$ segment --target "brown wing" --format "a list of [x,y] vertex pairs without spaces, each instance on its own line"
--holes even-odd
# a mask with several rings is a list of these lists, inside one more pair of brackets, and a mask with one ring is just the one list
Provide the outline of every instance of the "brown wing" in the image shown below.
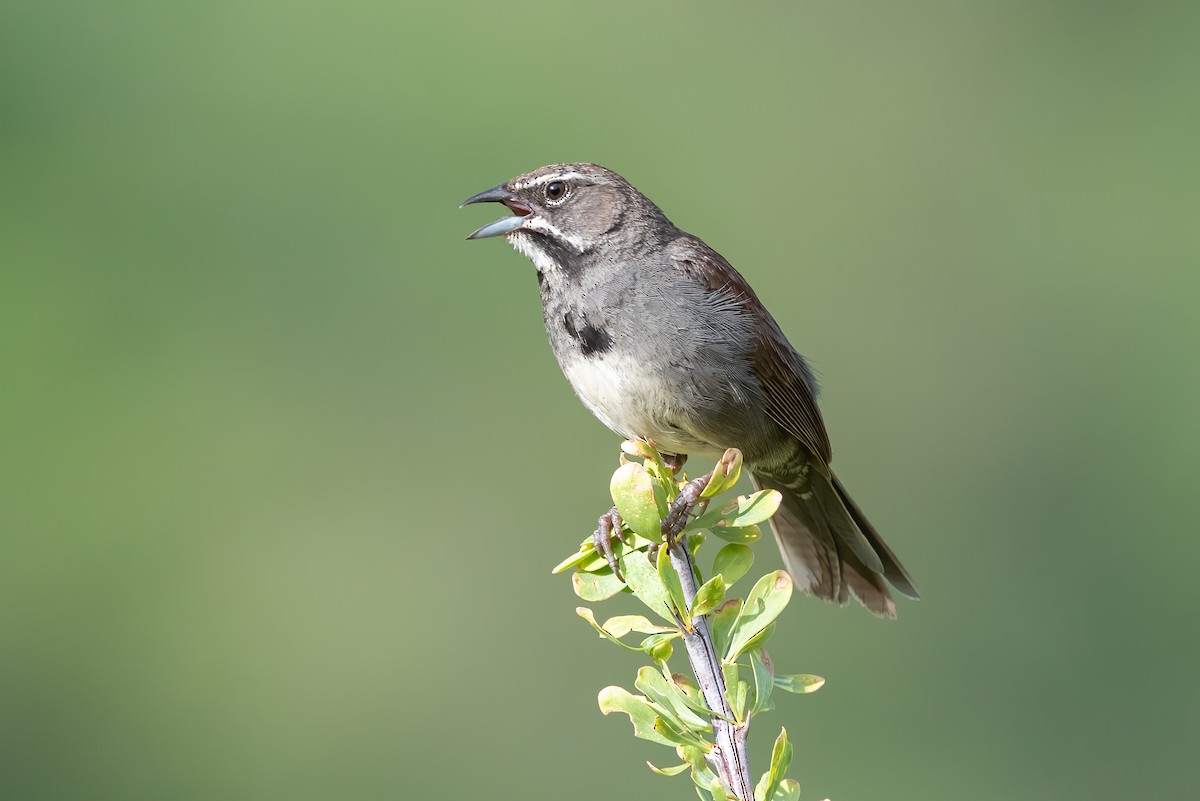
[[822,473],[828,473],[827,465],[831,459],[831,447],[816,400],[816,382],[804,360],[791,346],[773,318],[744,278],[719,254],[697,238],[686,234],[673,244],[673,259],[680,269],[715,292],[722,292],[740,301],[748,312],[759,317],[761,334],[753,358],[753,369],[763,388],[768,401],[767,412],[776,423],[802,443],[816,458]]
[[764,307],[762,314],[765,330],[759,341],[754,358],[754,367],[768,400],[767,412],[777,424],[799,439],[819,461],[822,472],[828,473],[827,466],[831,459],[831,446],[815,397],[815,380],[803,360],[790,345]]

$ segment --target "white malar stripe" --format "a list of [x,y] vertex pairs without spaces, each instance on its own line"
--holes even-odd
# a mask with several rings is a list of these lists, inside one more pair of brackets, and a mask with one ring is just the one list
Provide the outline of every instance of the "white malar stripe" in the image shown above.
[[560,270],[559,265],[542,250],[534,244],[534,238],[520,229],[507,235],[507,239],[517,252],[529,259],[541,273],[551,273]]
[[584,253],[583,241],[581,237],[566,234],[558,229],[553,224],[541,217],[535,216],[530,216],[523,227],[543,232],[551,235],[560,240],[568,243],[579,253]]
[[562,173],[553,173],[537,177],[514,185],[513,189],[524,189],[553,181],[564,181],[589,179],[589,176],[573,171]]

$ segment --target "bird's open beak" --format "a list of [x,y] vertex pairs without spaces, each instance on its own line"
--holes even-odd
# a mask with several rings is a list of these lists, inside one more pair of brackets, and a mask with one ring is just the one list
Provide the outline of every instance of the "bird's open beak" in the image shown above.
[[531,209],[517,199],[515,195],[502,185],[498,185],[475,195],[469,198],[461,204],[460,208],[472,204],[484,202],[497,202],[505,204],[512,212],[514,216],[507,216],[481,227],[468,236],[468,240],[487,238],[510,233],[519,229],[532,213]]

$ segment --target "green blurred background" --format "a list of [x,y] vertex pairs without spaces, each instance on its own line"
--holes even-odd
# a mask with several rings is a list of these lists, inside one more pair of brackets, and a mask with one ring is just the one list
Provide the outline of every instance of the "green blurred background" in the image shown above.
[[[652,777],[641,760],[670,761],[666,750],[631,738],[627,720],[599,716],[594,693],[606,683],[630,684],[638,660],[596,640],[576,616],[567,578],[547,574],[595,526],[618,444],[575,400],[545,344],[532,266],[500,242],[463,242],[495,210],[455,208],[466,196],[548,161],[592,160],[614,167],[740,267],[821,374],[838,470],[924,589],[894,625],[811,601],[793,603],[774,657],[784,668],[826,675],[828,687],[762,718],[751,737],[759,768],[780,724],[798,741],[794,770],[807,799],[1166,799],[1190,796],[1198,723],[1195,523],[1200,279],[1197,6],[1082,2],[656,4],[520,2],[428,5],[377,2],[7,3],[0,8],[0,791],[4,799],[692,798],[687,780]],[[768,546],[756,568],[779,565]]]

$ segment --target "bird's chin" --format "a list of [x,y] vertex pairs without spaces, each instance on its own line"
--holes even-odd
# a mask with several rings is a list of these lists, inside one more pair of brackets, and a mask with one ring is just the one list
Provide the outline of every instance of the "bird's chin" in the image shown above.
[[542,245],[543,237],[537,236],[526,230],[519,229],[511,232],[506,237],[508,241],[516,251],[527,258],[532,262],[539,273],[546,274],[555,272],[561,269],[559,264]]

